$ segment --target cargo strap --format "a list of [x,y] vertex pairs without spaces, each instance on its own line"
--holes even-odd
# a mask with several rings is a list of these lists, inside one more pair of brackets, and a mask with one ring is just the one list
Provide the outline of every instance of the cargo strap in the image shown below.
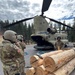
[[31,66],[27,66],[24,68],[31,68]]
[[[43,59],[43,57],[38,54],[35,55],[37,56],[41,59]],[[37,60],[38,62],[37,58],[33,63],[32,61],[32,64],[36,62]]]
[[38,54],[35,54],[41,59],[43,59],[43,57]]

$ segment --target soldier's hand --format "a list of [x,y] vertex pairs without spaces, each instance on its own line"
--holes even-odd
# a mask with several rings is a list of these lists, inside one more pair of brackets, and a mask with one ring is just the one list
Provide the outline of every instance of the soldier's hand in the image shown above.
[[19,68],[20,64],[19,66],[19,61],[16,60],[16,67]]

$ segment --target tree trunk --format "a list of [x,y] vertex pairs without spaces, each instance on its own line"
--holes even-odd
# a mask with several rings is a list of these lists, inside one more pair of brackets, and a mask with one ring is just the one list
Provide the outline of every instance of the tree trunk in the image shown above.
[[75,53],[74,49],[70,49],[72,50],[68,50],[58,54],[50,56],[45,58],[43,64],[47,71],[53,72],[68,62],[75,57]]
[[75,66],[75,58],[73,59],[69,62],[60,68],[52,74],[47,74],[50,75],[68,75],[74,70]]
[[32,68],[30,68],[27,70],[26,71],[26,75],[35,75],[35,70],[32,66]]
[[36,75],[47,75],[48,73],[48,72],[44,67],[42,64],[41,66],[37,67],[36,70]]
[[[42,59],[38,56],[37,55],[33,55],[32,57],[31,55],[30,62],[31,66],[33,67],[37,67],[43,64],[43,59]],[[53,55],[63,52],[64,51],[60,50],[58,51],[54,51],[47,53],[45,53],[41,55],[39,55],[43,58]]]

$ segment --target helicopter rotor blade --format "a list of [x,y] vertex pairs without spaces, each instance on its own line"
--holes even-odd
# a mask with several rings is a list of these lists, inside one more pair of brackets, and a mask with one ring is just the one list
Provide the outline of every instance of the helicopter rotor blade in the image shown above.
[[72,29],[74,29],[74,28],[65,24],[53,19],[45,16],[43,17],[47,18],[52,21],[62,25]]
[[35,18],[33,17],[29,18],[28,18],[20,20],[11,24],[5,26],[2,28],[7,28],[15,25],[22,22]]
[[52,1],[53,0],[43,0],[42,9],[42,16],[46,10],[47,11]]

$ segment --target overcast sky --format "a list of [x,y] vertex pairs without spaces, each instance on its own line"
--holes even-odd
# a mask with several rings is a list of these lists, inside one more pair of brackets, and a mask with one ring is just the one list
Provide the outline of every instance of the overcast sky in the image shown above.
[[[20,20],[28,17],[32,17],[36,15],[40,15],[41,13],[42,4],[43,0],[0,0],[0,19],[3,20],[7,20],[7,19],[12,21],[13,20]],[[75,0],[52,0],[52,2],[48,10],[48,11],[45,12],[44,15],[54,19],[59,20],[59,19],[62,20],[69,20],[69,21],[75,17]]]

